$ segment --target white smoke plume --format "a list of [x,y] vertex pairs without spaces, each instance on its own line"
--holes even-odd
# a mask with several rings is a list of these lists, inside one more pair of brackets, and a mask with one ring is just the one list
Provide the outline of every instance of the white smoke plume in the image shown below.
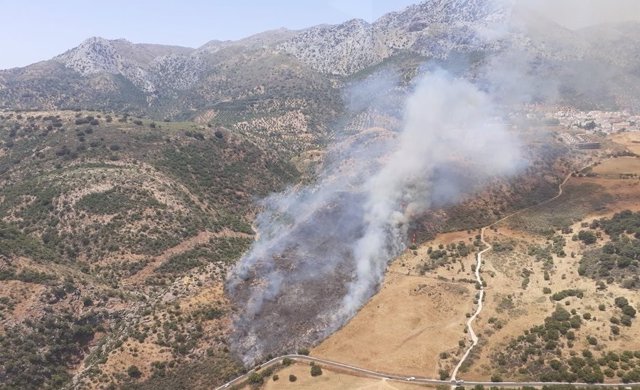
[[[450,204],[478,189],[490,178],[514,174],[523,167],[518,140],[508,129],[494,108],[491,98],[467,80],[454,77],[441,70],[426,72],[406,101],[400,131],[376,128],[345,136],[327,152],[324,171],[313,186],[293,188],[283,194],[275,195],[263,201],[264,210],[257,219],[259,238],[228,278],[228,291],[242,309],[236,322],[235,348],[247,364],[266,354],[291,350],[298,345],[287,344],[298,329],[317,329],[309,334],[302,335],[303,343],[317,341],[345,323],[375,292],[382,280],[387,264],[405,249],[410,222],[434,206]],[[389,82],[370,80],[356,87],[356,96],[372,96],[363,92],[392,95]],[[379,107],[380,99],[370,99]]]
[[[370,297],[372,289],[381,282],[387,262],[403,250],[408,226],[412,216],[418,216],[431,206],[431,192],[438,186],[449,187],[446,179],[434,177],[438,168],[444,166],[464,166],[474,179],[481,180],[489,177],[513,174],[522,165],[517,141],[494,112],[490,98],[467,81],[450,77],[444,71],[438,71],[425,76],[407,102],[403,129],[397,140],[397,145],[381,169],[363,185],[366,196],[364,219],[364,235],[354,243],[353,249],[356,271],[343,305],[341,315],[350,316]],[[448,188],[453,191],[449,195],[454,201],[459,195],[459,188]]]

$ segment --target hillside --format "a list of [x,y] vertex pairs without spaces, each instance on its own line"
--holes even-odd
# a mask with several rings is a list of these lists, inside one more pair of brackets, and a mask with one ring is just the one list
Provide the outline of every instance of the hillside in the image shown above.
[[2,374],[4,384],[16,388],[49,386],[58,387],[76,373],[76,380],[96,383],[119,379],[139,354],[149,354],[139,367],[147,378],[154,360],[185,363],[205,358],[220,369],[211,373],[217,381],[239,369],[225,348],[223,320],[230,309],[221,291],[226,269],[252,242],[253,199],[277,190],[298,178],[298,171],[288,162],[223,129],[214,129],[187,122],[156,122],[97,112],[62,112],[4,113],[0,118],[2,186],[2,241],[0,267],[1,286]]

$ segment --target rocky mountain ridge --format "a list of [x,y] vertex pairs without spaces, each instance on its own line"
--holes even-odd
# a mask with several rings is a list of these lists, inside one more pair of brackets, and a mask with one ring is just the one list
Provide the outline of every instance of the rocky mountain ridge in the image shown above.
[[[211,41],[198,48],[142,44],[134,44],[122,39],[110,40],[95,37],[52,59],[25,67],[0,71],[0,109],[25,109],[97,108],[131,112],[158,117],[191,118],[232,101],[286,99],[292,82],[305,92],[305,104],[319,106],[324,104],[317,100],[331,95],[339,99],[341,85],[352,77],[372,71],[389,61],[408,56],[431,62],[447,61],[451,58],[470,68],[492,54],[513,51],[531,63],[559,73],[576,68],[576,63],[612,65],[611,72],[625,72],[626,85],[640,84],[633,54],[640,52],[640,42],[632,36],[637,27],[601,26],[590,31],[570,31],[529,11],[500,5],[492,0],[428,0],[397,12],[390,12],[372,23],[356,19],[337,25],[321,25],[298,31],[282,29],[265,32],[237,41]],[[564,90],[581,89],[572,84]],[[324,116],[310,120],[319,122]],[[258,97],[254,91],[262,91]]]
[[411,6],[401,12],[388,13],[369,25],[366,21],[355,19],[336,26],[320,26],[309,29],[280,44],[278,48],[287,52],[321,72],[345,76],[374,65],[400,51],[410,51],[428,58],[443,59],[451,52],[463,52],[490,49],[493,45],[491,37],[485,33],[506,22],[510,11],[506,8],[494,6],[491,1],[481,0],[458,0],[454,1],[434,0]]

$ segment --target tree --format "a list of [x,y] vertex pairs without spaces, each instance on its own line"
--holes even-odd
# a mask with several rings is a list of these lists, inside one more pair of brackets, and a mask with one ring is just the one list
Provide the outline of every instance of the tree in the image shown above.
[[289,376],[289,380],[290,382],[294,382],[298,379],[297,378],[295,375],[291,374]]
[[248,382],[251,384],[261,384],[263,383],[263,379],[262,375],[258,374],[257,372],[253,372],[248,378]]
[[614,302],[617,307],[622,308],[628,305],[629,304],[627,299],[624,297],[618,297],[616,298],[615,298]]
[[318,365],[312,365],[311,368],[310,373],[312,377],[314,377],[322,375],[322,370],[320,366]]
[[132,365],[127,369],[127,373],[130,377],[134,378],[138,378],[141,377],[142,373],[137,366],[133,365]]
[[597,236],[591,231],[587,231],[581,230],[578,234],[578,239],[583,242],[583,243],[588,245],[593,244],[597,241]]
[[622,312],[626,315],[633,318],[636,314],[636,310],[631,306],[629,305],[627,305],[622,308]]

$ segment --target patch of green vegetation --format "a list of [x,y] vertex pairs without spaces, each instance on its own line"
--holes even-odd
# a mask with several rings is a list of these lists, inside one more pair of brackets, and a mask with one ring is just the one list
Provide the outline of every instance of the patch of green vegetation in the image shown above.
[[505,351],[496,354],[495,359],[498,373],[506,375],[512,372],[517,372],[544,382],[555,381],[575,382],[579,380],[588,383],[604,382],[604,376],[596,360],[573,357],[564,361],[562,351],[565,345],[572,346],[576,337],[575,330],[580,329],[583,321],[579,315],[573,315],[561,306],[557,306],[551,316],[545,318],[543,325],[534,326],[523,334],[509,343]]
[[583,242],[584,244],[589,245],[593,244],[597,241],[597,237],[595,233],[591,231],[585,230],[581,230],[577,235],[577,239]]
[[92,193],[82,197],[77,203],[75,208],[96,214],[114,214],[126,212],[130,210],[145,208],[147,207],[159,209],[164,209],[166,206],[157,201],[147,190],[130,191],[125,191],[124,188],[116,187],[103,192]]
[[175,178],[183,183],[197,196],[220,208],[236,214],[243,211],[251,205],[252,199],[247,195],[264,196],[276,189],[283,187],[285,183],[290,183],[300,175],[290,163],[265,156],[259,149],[247,142],[232,144],[226,141],[214,138],[191,142],[187,147],[178,147],[172,146],[165,148],[160,159],[159,164]]
[[623,234],[632,235],[636,238],[640,238],[640,212],[633,212],[629,210],[626,210],[620,213],[616,213],[611,219],[604,219],[594,222],[593,227],[600,227],[610,236],[612,240],[618,240]]
[[180,274],[210,262],[230,264],[237,260],[248,249],[252,242],[251,238],[237,238],[232,237],[228,238],[214,238],[208,244],[199,246],[183,253],[171,257],[155,270],[160,273],[165,273]]
[[71,378],[68,369],[84,355],[84,350],[93,337],[97,326],[101,321],[100,317],[95,315],[78,318],[74,317],[70,314],[49,314],[38,320],[27,319],[24,324],[7,328],[6,333],[0,336],[0,370],[3,386],[9,389],[60,388],[67,384]]
[[239,375],[242,371],[242,367],[239,362],[234,359],[229,352],[219,351],[213,356],[207,356],[197,360],[180,364],[163,365],[161,369],[154,369],[151,376],[147,379],[139,383],[125,383],[121,386],[123,389],[140,390],[162,390],[185,389],[206,389],[221,385]]
[[28,257],[36,261],[52,261],[57,259],[55,253],[50,250],[39,240],[23,233],[14,226],[0,221],[0,255],[7,257],[20,256]]
[[499,241],[492,243],[492,249],[493,251],[498,253],[503,252],[511,252],[515,249],[516,245],[516,244],[515,240],[507,240],[503,241]]
[[[571,382],[602,383],[604,379],[616,377],[626,383],[638,380],[640,376],[640,352],[624,351],[620,353],[603,351],[596,337],[588,334],[585,337],[587,344],[597,351],[601,350],[601,357],[596,357],[591,349],[584,349],[579,356],[575,351],[570,350],[567,357],[566,349],[574,347],[577,337],[576,332],[581,329],[582,319],[575,309],[570,312],[558,305],[552,315],[546,318],[543,325],[534,326],[522,335],[510,341],[505,351],[496,353],[494,357],[496,374],[512,377],[515,372],[532,380],[547,382]],[[623,296],[615,299],[616,306],[622,310],[630,304]],[[611,325],[612,332],[616,337],[621,332],[618,326]],[[591,313],[587,312],[581,314],[586,321],[592,320]]]
[[553,294],[550,298],[551,300],[556,301],[560,301],[568,297],[576,297],[580,299],[583,298],[584,294],[585,293],[581,290],[575,289],[567,289]]
[[[468,245],[463,241],[459,241],[456,243],[451,243],[446,246],[442,244],[436,249],[429,247],[427,251],[428,259],[426,259],[418,267],[419,272],[423,275],[430,270],[440,267],[447,266],[459,261],[463,258],[474,252],[475,250],[474,246]],[[409,248],[413,250],[417,249],[417,247]]]
[[57,279],[57,277],[53,275],[43,272],[33,270],[29,269],[23,269],[19,270],[19,271],[12,267],[8,267],[0,270],[0,281],[5,280],[16,280],[21,281],[26,283],[45,284],[49,284],[53,281]]
[[602,219],[591,224],[593,228],[603,228],[612,240],[600,248],[590,250],[585,252],[581,258],[578,271],[580,275],[590,277],[597,280],[603,279],[610,283],[615,281],[621,284],[624,288],[633,289],[640,288],[640,240],[637,226],[640,222],[640,213],[634,213],[627,211],[614,215],[613,219]]

